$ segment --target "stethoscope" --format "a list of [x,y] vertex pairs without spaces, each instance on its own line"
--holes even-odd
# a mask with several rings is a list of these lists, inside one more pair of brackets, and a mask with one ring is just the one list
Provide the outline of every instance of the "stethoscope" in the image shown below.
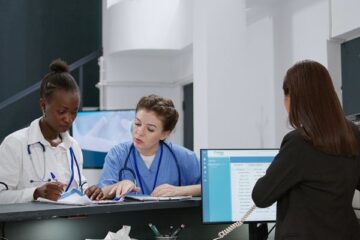
[[[46,150],[44,145],[40,142],[35,142],[37,143],[29,144],[27,146],[27,151],[29,155],[34,171],[39,178],[39,180],[35,180],[31,179],[29,183],[42,182],[50,182],[51,180],[50,178],[46,179],[45,180],[46,170],[46,165],[45,152]],[[43,172],[43,176],[40,178],[38,173],[36,170],[32,156],[31,147],[32,146],[36,144],[38,144],[41,146],[42,150],[44,166]],[[82,193],[83,191],[83,185],[80,170],[79,165],[72,147],[69,148],[69,149],[71,160],[71,174],[70,179],[65,190],[66,193],[69,189],[74,179],[74,162],[76,166],[79,179],[79,186]]]
[[[142,193],[144,193],[143,182],[142,184],[141,176],[138,169],[137,161],[134,144],[132,143],[131,145],[125,161],[124,166],[119,172],[119,179],[121,182],[122,178],[122,174],[126,171],[130,172],[134,179],[135,187],[136,185],[136,176],[140,176],[138,178],[139,185]],[[158,177],[160,165],[161,165],[163,150],[163,146],[165,145],[169,150],[173,157],[177,167],[179,185],[181,186],[181,173],[179,163],[177,158],[174,153],[172,149],[166,142],[162,141],[160,141],[160,152],[159,161],[156,172],[152,190],[155,189]],[[135,171],[127,166],[130,158],[130,154],[132,154],[134,161],[134,165]]]

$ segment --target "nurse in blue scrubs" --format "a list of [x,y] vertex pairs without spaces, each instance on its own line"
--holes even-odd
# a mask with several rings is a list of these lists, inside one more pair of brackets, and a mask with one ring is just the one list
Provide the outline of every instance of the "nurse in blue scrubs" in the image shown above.
[[172,143],[166,140],[175,127],[179,115],[173,104],[172,100],[163,98],[156,95],[150,95],[141,98],[136,107],[136,115],[132,129],[132,135],[133,141],[118,144],[109,151],[106,157],[99,184],[107,198],[111,198],[115,196],[119,197],[131,192],[138,192],[144,194],[155,196],[179,196],[184,195],[199,196],[201,192],[200,181],[200,169],[198,160],[193,152],[181,146]]

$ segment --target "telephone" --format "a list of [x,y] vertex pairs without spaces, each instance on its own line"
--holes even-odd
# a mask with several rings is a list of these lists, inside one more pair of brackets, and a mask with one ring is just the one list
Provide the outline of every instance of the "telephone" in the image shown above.
[[222,231],[218,233],[218,237],[213,239],[214,240],[222,239],[223,238],[231,232],[242,225],[244,222],[256,208],[256,207],[254,204],[244,215],[241,219],[240,221],[236,222],[228,227]]

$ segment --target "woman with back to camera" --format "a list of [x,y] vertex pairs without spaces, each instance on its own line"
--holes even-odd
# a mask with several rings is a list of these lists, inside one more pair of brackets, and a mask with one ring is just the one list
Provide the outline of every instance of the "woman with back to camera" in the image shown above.
[[69,135],[68,131],[76,117],[79,108],[80,98],[79,89],[74,79],[69,72],[68,65],[59,59],[54,61],[50,65],[50,72],[42,79],[40,89],[40,106],[43,113],[43,116],[33,121],[30,126],[15,132],[7,136],[0,146],[0,204],[9,203],[23,203],[38,199],[40,197],[56,201],[64,191],[68,191],[74,188],[81,190],[92,199],[99,199],[103,197],[101,189],[95,186],[89,187],[82,173],[82,166],[83,160],[81,150],[75,140]]
[[129,192],[140,192],[144,194],[155,196],[161,196],[200,195],[200,175],[199,162],[193,152],[185,148],[167,141],[166,139],[175,127],[178,119],[178,114],[172,101],[156,95],[149,95],[141,98],[136,107],[136,116],[132,128],[132,142],[121,143],[112,148],[106,156],[99,185],[107,198],[118,197],[123,196]]
[[360,189],[360,182],[359,131],[345,117],[332,83],[331,78],[326,68],[317,62],[308,60],[297,63],[288,70],[283,83],[284,99],[284,104],[289,116],[290,123],[295,129],[286,135],[283,139],[279,153],[266,171],[266,175],[258,180],[253,190],[252,196],[255,203],[258,207],[268,207],[277,201],[277,215],[275,239],[304,239],[351,240],[360,239],[360,227],[352,206],[352,201],[355,189]]

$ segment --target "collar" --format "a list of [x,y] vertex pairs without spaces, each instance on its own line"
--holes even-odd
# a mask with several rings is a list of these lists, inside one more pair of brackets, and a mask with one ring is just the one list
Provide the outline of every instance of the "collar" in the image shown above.
[[[27,144],[30,145],[34,144],[39,142],[46,146],[50,146],[50,144],[44,137],[41,131],[39,123],[41,118],[40,116],[40,118],[33,120],[30,125],[28,129],[28,140]],[[60,134],[62,138],[62,143],[58,145],[60,146],[64,146],[65,148],[69,148],[71,145],[71,138],[68,132],[68,131],[65,132]]]

